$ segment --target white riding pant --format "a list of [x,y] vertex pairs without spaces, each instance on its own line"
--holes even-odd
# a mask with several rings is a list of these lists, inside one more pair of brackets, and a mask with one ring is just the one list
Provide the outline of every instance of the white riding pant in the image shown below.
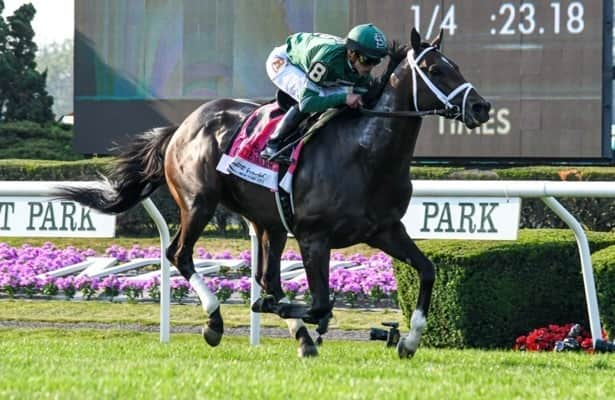
[[299,103],[306,88],[319,93],[319,96],[326,97],[334,94],[343,93],[348,93],[348,87],[339,86],[327,88],[319,86],[310,80],[305,72],[290,62],[286,52],[286,44],[273,49],[267,59],[266,64],[266,71],[271,81],[281,90],[289,95]]

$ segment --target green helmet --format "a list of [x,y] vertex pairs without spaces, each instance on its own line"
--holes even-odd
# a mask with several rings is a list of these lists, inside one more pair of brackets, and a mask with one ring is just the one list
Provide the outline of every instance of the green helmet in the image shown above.
[[375,59],[379,59],[383,57],[387,54],[387,40],[385,34],[378,28],[370,23],[358,25],[351,29],[346,38],[346,47],[349,49],[354,50],[368,57]]

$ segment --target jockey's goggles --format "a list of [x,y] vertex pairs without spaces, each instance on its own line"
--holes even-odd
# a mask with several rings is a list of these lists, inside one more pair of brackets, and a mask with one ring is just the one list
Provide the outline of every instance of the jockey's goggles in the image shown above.
[[374,66],[380,63],[382,59],[378,58],[371,58],[359,53],[358,54],[358,60],[361,64],[369,66]]

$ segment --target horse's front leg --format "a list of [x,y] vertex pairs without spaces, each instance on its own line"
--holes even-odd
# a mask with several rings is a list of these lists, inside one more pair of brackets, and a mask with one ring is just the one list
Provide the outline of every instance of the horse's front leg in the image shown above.
[[[287,234],[285,230],[263,230],[260,236],[260,249],[262,256],[259,260],[263,267],[259,278],[259,282],[267,295],[272,296],[273,307],[279,309],[291,304],[290,300],[286,297],[281,285],[280,267],[281,261],[281,257],[287,238]],[[285,318],[291,337],[295,338],[299,343],[298,353],[300,357],[309,357],[318,355],[317,349],[303,321],[297,318]]]
[[410,322],[410,331],[407,337],[400,340],[397,347],[398,353],[401,358],[408,358],[413,356],[419,347],[422,333],[426,326],[427,316],[429,309],[433,286],[435,279],[435,269],[432,263],[420,250],[409,236],[401,222],[398,222],[387,230],[379,232],[368,240],[367,244],[380,249],[391,256],[410,265],[418,271],[420,282],[420,289],[416,307],[412,315]]

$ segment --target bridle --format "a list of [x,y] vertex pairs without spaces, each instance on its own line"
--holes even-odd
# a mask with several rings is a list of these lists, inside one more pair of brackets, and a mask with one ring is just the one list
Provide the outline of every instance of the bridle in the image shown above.
[[[416,58],[413,50],[408,51],[407,55],[407,59],[412,71],[413,99],[414,111],[380,111],[361,108],[362,113],[369,116],[395,118],[398,117],[421,117],[431,115],[436,115],[451,119],[455,119],[461,116],[463,122],[465,123],[465,113],[467,100],[470,92],[474,88],[472,84],[468,82],[463,83],[446,96],[419,67],[420,61],[431,51],[437,51],[437,47],[426,47]],[[417,74],[430,90],[445,107],[441,109],[426,110],[420,111],[418,104],[418,95]],[[451,101],[463,92],[463,96],[462,107],[452,104]]]
[[[431,46],[426,48],[416,57],[413,49],[408,52],[407,57],[409,64],[412,69],[413,99],[414,107],[417,112],[419,111],[418,100],[417,75],[421,78],[426,85],[431,91],[445,107],[445,110],[449,111],[454,114],[454,118],[462,117],[462,120],[465,124],[465,115],[466,105],[469,94],[474,87],[471,83],[467,82],[463,83],[447,95],[442,92],[429,78],[421,69],[419,65],[422,59],[431,51],[437,51],[436,47]],[[461,93],[463,93],[462,109],[450,102]]]

